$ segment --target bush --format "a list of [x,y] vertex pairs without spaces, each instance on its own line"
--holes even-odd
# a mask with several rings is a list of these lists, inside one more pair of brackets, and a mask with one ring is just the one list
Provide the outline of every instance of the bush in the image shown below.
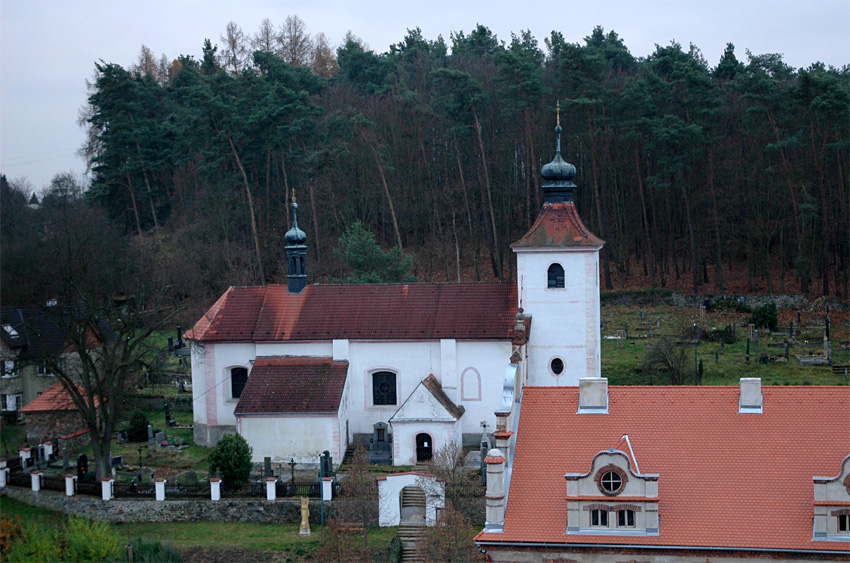
[[219,440],[213,449],[209,457],[209,470],[211,475],[219,471],[222,479],[227,483],[235,484],[247,482],[252,468],[251,456],[253,451],[251,447],[241,435],[235,434],[228,434]]
[[52,530],[34,525],[24,526],[21,534],[16,540],[11,542],[8,549],[4,550],[5,562],[57,561],[63,560],[62,556],[61,543]]
[[753,312],[750,322],[752,324],[757,328],[767,327],[772,331],[776,331],[778,326],[778,318],[777,309],[775,303],[771,302],[764,305],[757,307]]
[[131,442],[140,442],[147,441],[148,437],[148,427],[150,424],[149,420],[141,410],[135,410],[128,423],[126,428],[128,435],[128,440]]
[[148,539],[136,538],[131,543],[133,557],[133,561],[137,563],[181,563],[183,560],[182,556],[178,550],[168,543],[163,543],[156,539]]
[[65,551],[62,561],[115,561],[121,556],[121,548],[118,536],[114,533],[109,524],[103,521],[90,520],[71,517],[65,530]]

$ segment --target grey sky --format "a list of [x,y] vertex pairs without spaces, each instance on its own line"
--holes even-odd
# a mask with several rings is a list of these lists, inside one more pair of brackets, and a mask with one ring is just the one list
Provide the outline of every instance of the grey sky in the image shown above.
[[83,142],[83,131],[76,123],[78,110],[86,101],[85,80],[92,76],[94,62],[100,59],[128,66],[136,61],[142,43],[158,56],[164,53],[171,59],[185,53],[199,59],[205,37],[216,43],[230,20],[252,35],[264,17],[279,26],[288,15],[295,14],[306,23],[309,34],[324,32],[335,47],[349,29],[377,52],[385,52],[391,44],[402,40],[408,28],[420,27],[426,39],[448,38],[453,31],[469,32],[478,22],[490,28],[500,39],[509,40],[511,33],[529,29],[542,45],[551,30],[560,30],[569,42],[580,42],[597,24],[618,33],[634,56],[648,56],[657,44],[667,45],[673,39],[686,46],[691,42],[700,48],[710,65],[715,66],[727,42],[735,43],[738,59],[746,60],[746,48],[755,54],[782,53],[786,63],[798,69],[819,61],[835,66],[850,64],[850,0],[574,0],[557,2],[489,0],[391,0],[346,1],[326,0],[221,2],[188,0],[0,0],[0,171],[10,179],[27,176],[38,192],[58,172],[70,171],[81,175],[86,165],[75,153]]

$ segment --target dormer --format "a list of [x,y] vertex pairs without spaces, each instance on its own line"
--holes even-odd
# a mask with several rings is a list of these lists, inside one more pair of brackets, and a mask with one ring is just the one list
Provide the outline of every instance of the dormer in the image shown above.
[[567,505],[568,510],[566,534],[648,536],[659,535],[658,494],[658,474],[640,474],[638,469],[633,470],[629,455],[619,449],[611,448],[595,455],[591,463],[591,470],[587,473],[565,473],[567,488]]
[[813,541],[831,541],[846,542],[850,541],[850,454],[842,460],[838,475],[834,477],[813,477],[814,487],[814,504]]

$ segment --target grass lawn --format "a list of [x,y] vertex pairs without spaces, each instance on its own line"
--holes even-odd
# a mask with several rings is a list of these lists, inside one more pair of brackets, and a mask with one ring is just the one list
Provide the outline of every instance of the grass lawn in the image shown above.
[[4,496],[0,498],[0,514],[14,518],[17,514],[24,526],[33,524],[55,528],[64,525],[68,518],[65,514],[25,504]]

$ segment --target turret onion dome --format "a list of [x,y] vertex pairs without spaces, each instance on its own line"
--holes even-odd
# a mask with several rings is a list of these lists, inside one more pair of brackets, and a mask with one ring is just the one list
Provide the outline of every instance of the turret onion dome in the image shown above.
[[287,245],[304,245],[307,238],[305,232],[298,228],[297,221],[297,203],[293,202],[292,204],[293,214],[293,224],[291,229],[285,233],[285,238]]
[[554,182],[565,181],[569,182],[575,177],[576,171],[575,166],[567,162],[562,158],[560,150],[560,135],[562,128],[559,124],[555,129],[557,136],[557,145],[555,157],[551,162],[543,166],[541,170],[541,176],[549,182]]

